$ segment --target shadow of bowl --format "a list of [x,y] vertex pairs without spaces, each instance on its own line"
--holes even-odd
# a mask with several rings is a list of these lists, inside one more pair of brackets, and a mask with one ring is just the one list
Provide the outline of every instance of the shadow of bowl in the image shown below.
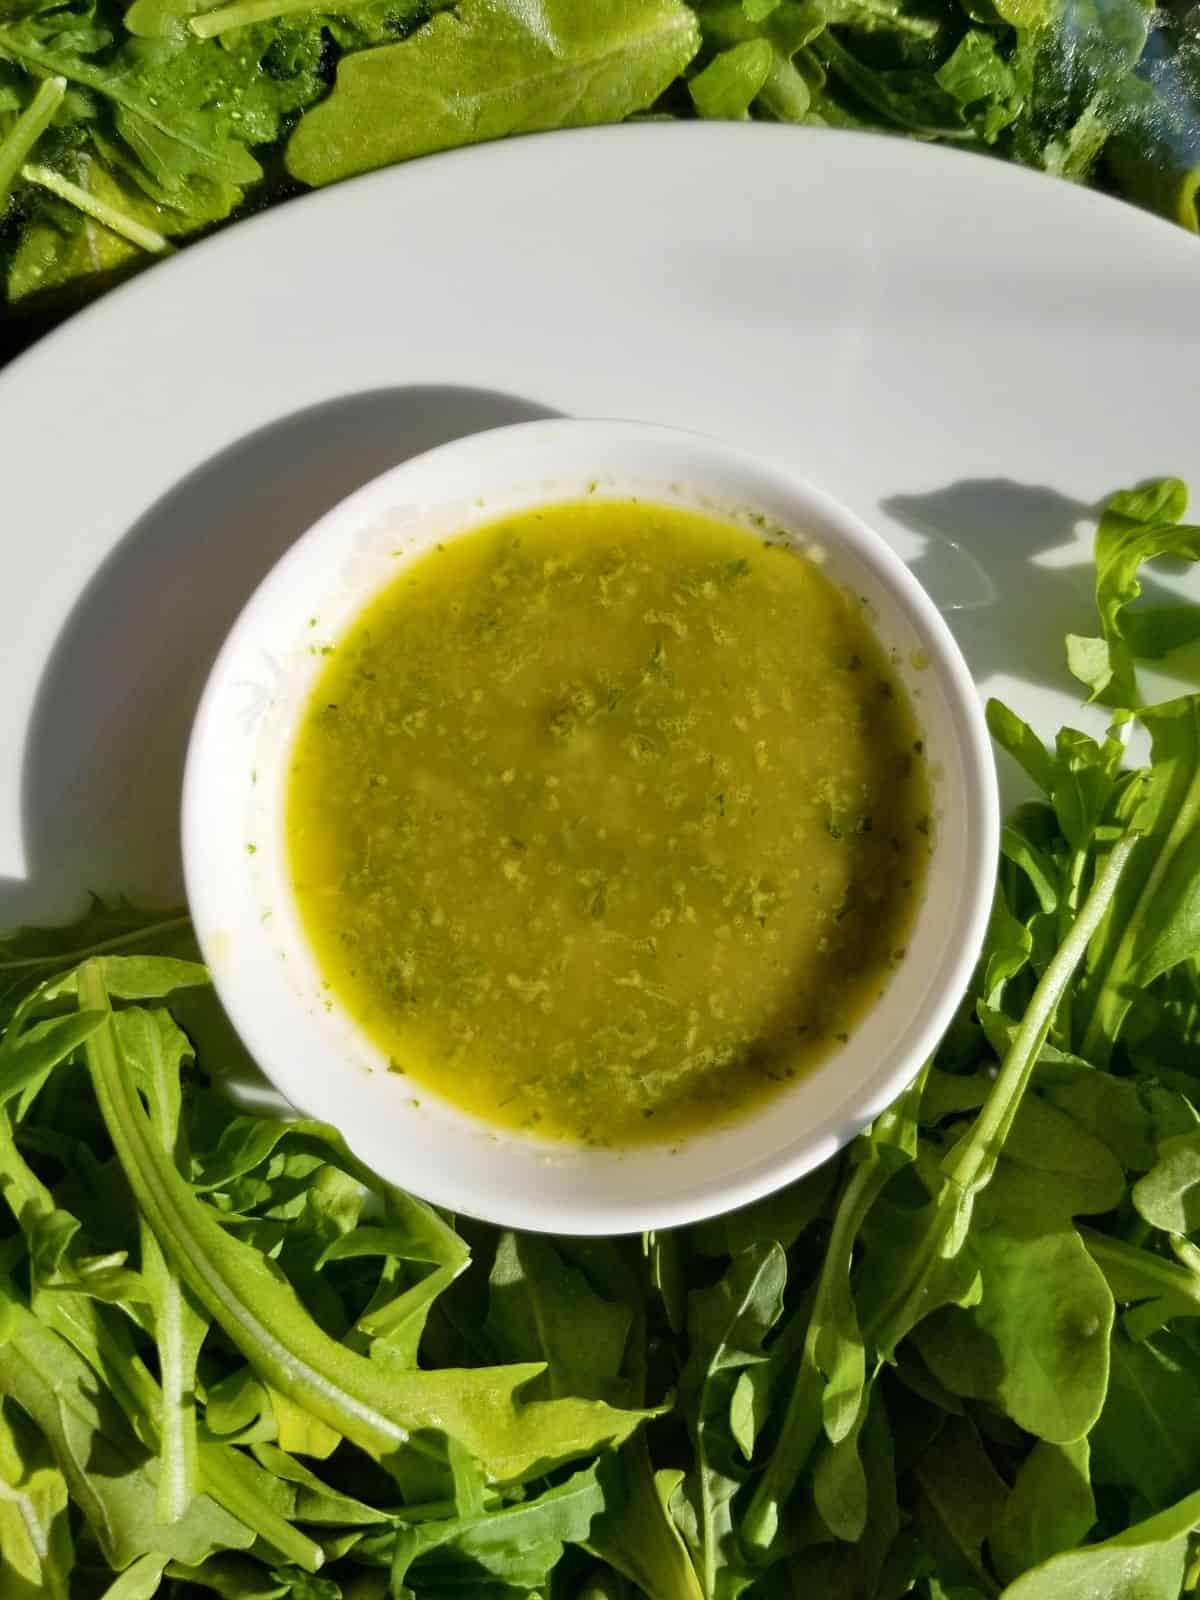
[[291,415],[241,440],[190,474],[140,518],[91,579],[57,640],[38,690],[23,758],[22,811],[27,879],[0,881],[0,925],[72,914],[87,893],[120,894],[144,903],[172,903],[183,897],[178,820],[183,763],[195,707],[215,654],[245,601],[266,572],[303,531],[340,500],[390,466],[451,440],[498,426],[557,415],[532,401],[495,391],[447,387],[399,387],[347,396]]

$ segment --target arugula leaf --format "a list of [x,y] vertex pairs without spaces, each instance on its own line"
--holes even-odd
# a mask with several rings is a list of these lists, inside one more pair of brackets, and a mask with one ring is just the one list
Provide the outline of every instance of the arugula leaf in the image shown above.
[[[87,1040],[88,1061],[98,1102],[131,1188],[163,1251],[199,1301],[269,1383],[388,1466],[401,1454],[430,1452],[424,1434],[448,1434],[473,1453],[490,1477],[513,1482],[628,1436],[642,1419],[596,1402],[566,1400],[520,1403],[517,1393],[543,1370],[538,1364],[471,1372],[386,1372],[329,1337],[305,1313],[291,1286],[257,1251],[233,1238],[184,1180],[156,1138],[148,1116],[133,1090],[125,1039],[110,1019]],[[92,959],[80,970],[79,991],[91,1009],[108,1010],[108,994],[99,964]]]
[[98,1394],[92,1370],[64,1340],[44,1326],[16,1297],[10,1285],[0,1277],[0,1314],[7,1334],[0,1346],[0,1391],[15,1400],[43,1433],[70,1491],[71,1499],[85,1517],[107,1561],[117,1571],[146,1553],[160,1553],[194,1564],[215,1551],[248,1547],[251,1533],[206,1495],[193,1500],[184,1516],[169,1526],[157,1524],[157,1466],[104,1394]]
[[[998,882],[993,902],[982,963],[980,1006],[989,1009],[1001,1006],[1007,986],[1028,967],[1034,952],[1034,938],[1030,927],[1012,914],[1002,886]],[[981,1098],[973,1104],[983,1104]]]
[[862,1570],[864,1590],[874,1595],[881,1587],[884,1573],[901,1536],[901,1523],[894,1441],[882,1386],[877,1386],[871,1393],[868,1412],[859,1436],[859,1446],[867,1488],[867,1514],[857,1548]]
[[[198,1487],[196,1414],[194,1400],[198,1359],[209,1323],[161,1249],[150,1227],[141,1223],[142,1274],[153,1306],[161,1393],[159,1418],[160,1452],[159,1520],[169,1524],[185,1515]],[[180,1067],[191,1046],[167,1013],[136,1007],[112,1019],[126,1059],[141,1064],[138,1087],[146,1099],[155,1132],[165,1152],[177,1163],[187,1164],[186,1147],[182,1144]]]
[[1045,745],[1032,728],[1000,701],[990,698],[986,705],[986,718],[993,740],[1011,755],[1045,795],[1051,795],[1055,786],[1056,770],[1054,761]]
[[1080,1127],[1105,1144],[1128,1173],[1147,1172],[1156,1162],[1159,1139],[1194,1125],[1195,1119],[1185,1099],[1151,1080],[1120,1078],[1097,1072],[1086,1062],[1065,1056],[1051,1057],[1045,1051],[1037,1071],[1037,1089],[1044,1100],[1069,1116]]
[[295,1504],[286,1487],[239,1451],[219,1447],[202,1440],[199,1446],[200,1469],[205,1490],[223,1507],[232,1512],[269,1550],[277,1552],[306,1571],[316,1571],[322,1566],[324,1558],[321,1547],[297,1530],[287,1519]]
[[139,1558],[109,1586],[102,1600],[152,1600],[159,1591],[163,1573],[168,1563],[168,1557],[155,1553],[148,1553]]
[[1058,909],[1058,889],[1056,864],[1045,848],[1043,843],[1048,818],[1044,808],[1037,805],[1018,808],[1003,825],[1001,833],[1001,855],[1022,871],[1036,895],[1041,911],[1048,916]]
[[1083,1549],[1059,1554],[1022,1575],[1005,1592],[1006,1600],[1092,1600],[1101,1593],[1108,1600],[1176,1600],[1182,1585],[1189,1533],[1200,1523],[1200,1492],[1107,1540]]
[[[152,1450],[157,1442],[158,1388],[134,1346],[128,1326],[110,1317],[80,1286],[79,1274],[72,1274],[63,1285],[60,1268],[61,1248],[80,1229],[76,1218],[58,1209],[53,1195],[30,1168],[17,1147],[8,1117],[0,1112],[0,1172],[5,1199],[21,1227],[29,1251],[30,1308],[45,1328],[59,1335],[95,1373],[105,1375],[110,1396],[141,1443]],[[58,1250],[45,1250],[45,1240],[57,1236]],[[50,1284],[43,1285],[40,1275],[49,1268]]]
[[434,151],[516,132],[616,121],[651,104],[694,55],[700,41],[694,15],[680,0],[595,0],[583,10],[568,0],[543,0],[533,11],[519,0],[462,0],[453,13],[441,13],[410,39],[343,58],[332,95],[305,117],[288,142],[286,160],[291,175],[313,185],[324,184],[375,167]]
[[1021,1465],[1009,1496],[987,1535],[992,1561],[1002,1579],[1007,1581],[1082,1542],[1096,1521],[1096,1508],[1090,1480],[1090,1451],[1086,1437],[1063,1445],[1038,1442]]
[[[1137,839],[1135,835],[1115,844],[1074,924],[1041,978],[982,1110],[967,1134],[951,1147],[940,1163],[941,1185],[918,1242],[881,1298],[871,1332],[882,1355],[889,1357],[903,1337],[946,1298],[936,1299],[938,1278],[946,1279],[945,1263],[959,1254],[971,1221],[976,1198],[990,1182],[1060,1000],[1109,908]],[[951,1301],[958,1297],[952,1289],[941,1290]]]
[[865,1219],[894,1173],[914,1158],[916,1147],[916,1108],[923,1090],[923,1075],[901,1100],[855,1143],[849,1172],[838,1205],[805,1338],[803,1354],[774,1452],[757,1484],[743,1523],[742,1539],[750,1549],[762,1552],[774,1541],[782,1512],[823,1428],[835,1447],[848,1437],[856,1423],[861,1426],[867,1382],[867,1354],[850,1288],[852,1255]]
[[830,30],[814,41],[813,51],[833,80],[840,83],[884,122],[924,137],[960,138],[968,136],[967,121],[960,100],[943,88],[934,76],[911,71],[907,67],[880,69],[868,65],[843,44]]
[[[431,1212],[409,1197],[392,1193],[386,1202],[391,1216],[388,1228],[360,1226],[334,1240],[322,1253],[321,1264],[383,1253],[388,1261],[374,1296],[358,1317],[353,1333],[364,1341],[372,1359],[410,1369],[418,1365],[418,1350],[430,1311],[438,1297],[467,1266],[467,1252],[460,1239]],[[412,1263],[408,1273],[417,1279],[403,1288],[399,1263]]]
[[1200,1272],[1108,1235],[1083,1228],[1079,1230],[1088,1250],[1103,1272],[1117,1301],[1132,1303],[1123,1318],[1125,1329],[1136,1339],[1143,1339],[1174,1318],[1200,1315]]
[[980,1275],[981,1291],[978,1303],[968,1310],[945,1308],[917,1329],[917,1345],[934,1374],[955,1393],[991,1402],[1037,1438],[1064,1445],[1084,1436],[1100,1415],[1109,1381],[1109,1344],[1114,1314],[1113,1295],[1074,1228],[1052,1212],[1048,1218],[1022,1203],[1018,1187],[1001,1169],[979,1202],[978,1223],[967,1246]]
[[948,1586],[975,1585],[985,1595],[995,1590],[984,1556],[984,1545],[1006,1506],[1006,1489],[983,1447],[976,1429],[964,1419],[952,1419],[940,1434],[937,1449],[926,1454],[915,1468],[919,1491],[914,1506],[918,1527],[925,1541],[937,1556],[939,1575]]
[[123,902],[110,905],[95,899],[87,915],[81,921],[63,928],[26,928],[7,935],[0,949],[0,1025],[7,1025],[20,999],[55,974],[74,969],[90,956],[113,954],[134,948],[140,957],[155,954],[190,954],[195,948],[189,917],[180,911],[148,911]]
[[69,1579],[74,1566],[74,1553],[68,1514],[68,1485],[62,1473],[53,1465],[44,1444],[34,1428],[15,1407],[0,1401],[0,1591],[9,1600],[68,1600]]
[[760,38],[747,40],[720,53],[689,81],[689,91],[698,113],[706,118],[742,120],[748,117],[751,104],[764,88],[775,62],[775,53],[769,41]]
[[1200,559],[1200,528],[1181,523],[1187,504],[1187,490],[1179,479],[1159,479],[1137,490],[1122,491],[1110,499],[1099,521],[1095,537],[1096,600],[1103,631],[1099,637],[1067,636],[1068,663],[1074,675],[1091,690],[1091,698],[1124,710],[1138,706],[1134,658],[1126,633],[1127,609],[1142,593],[1137,571],[1146,562],[1167,554],[1190,560]]
[[1138,1212],[1151,1226],[1168,1233],[1187,1236],[1200,1228],[1200,1135],[1189,1133],[1163,1141],[1156,1164],[1133,1188],[1132,1199]]
[[582,1272],[565,1265],[552,1243],[540,1236],[504,1233],[499,1241],[490,1278],[489,1312],[483,1331],[504,1360],[545,1362],[547,1392],[553,1396],[575,1394],[597,1399],[614,1396],[632,1321],[630,1307],[597,1296]]
[[958,103],[985,143],[994,144],[1002,132],[1015,121],[1023,109],[1025,88],[1020,72],[1005,56],[994,35],[976,27],[965,34],[952,53],[933,75],[937,85]]
[[76,1011],[65,1016],[50,1018],[19,1031],[11,1028],[0,1041],[0,1107],[15,1099],[21,1100],[39,1090],[55,1067],[72,1055],[77,1048],[104,1019],[102,1012]]
[[333,1488],[282,1449],[270,1444],[260,1442],[253,1446],[254,1459],[274,1479],[270,1491],[283,1516],[305,1524],[348,1527],[391,1525],[395,1512],[370,1506]]
[[413,1600],[414,1592],[405,1582],[411,1572],[414,1583],[429,1583],[439,1589],[458,1588],[477,1595],[480,1584],[494,1579],[523,1591],[540,1586],[560,1557],[564,1543],[584,1541],[604,1502],[594,1466],[573,1474],[566,1482],[533,1500],[494,1512],[480,1511],[467,1516],[433,1522],[414,1523],[401,1528],[396,1544],[391,1573],[392,1591],[398,1600]]
[[174,1561],[166,1569],[167,1578],[186,1585],[192,1585],[219,1595],[225,1600],[283,1600],[295,1591],[287,1574],[273,1574],[256,1562],[236,1556],[215,1556],[199,1566],[190,1566]]
[[663,1469],[655,1473],[645,1436],[641,1433],[615,1451],[601,1457],[597,1471],[604,1498],[603,1511],[593,1522],[587,1537],[587,1548],[632,1582],[652,1600],[705,1600],[682,1536],[668,1509],[684,1477],[680,1470]]
[[763,1342],[780,1317],[787,1269],[784,1254],[776,1242],[754,1245],[734,1257],[726,1274],[711,1289],[695,1291],[689,1298],[688,1324],[689,1356],[681,1377],[681,1398],[686,1406],[695,1459],[677,1492],[685,1537],[692,1548],[703,1594],[709,1600],[729,1590],[729,1580],[742,1565],[730,1504],[740,1485],[736,1451],[728,1423],[731,1395],[739,1371],[764,1359]]
[[1077,999],[1075,1024],[1083,1057],[1104,1064],[1112,1051],[1129,1010],[1132,995],[1200,950],[1200,696],[1188,696],[1141,712],[1140,720],[1151,730],[1152,763],[1139,781],[1127,785],[1117,805],[1117,821],[1142,836],[1127,872],[1089,947],[1086,973]]
[[[128,1453],[132,1463],[158,1448],[161,1395],[122,1324],[113,1322],[85,1294],[52,1283],[49,1292],[38,1286],[36,1260],[30,1263],[34,1284],[31,1306],[50,1339],[55,1331],[108,1388],[94,1399],[106,1414],[118,1406],[130,1439],[136,1438],[139,1449]],[[250,1541],[251,1533],[243,1534],[242,1523],[301,1565],[320,1565],[320,1553],[246,1482],[246,1472],[231,1453],[203,1444],[199,1451],[202,1484],[224,1510],[233,1513],[237,1521],[226,1521],[227,1537],[235,1547]],[[0,1121],[0,1171],[6,1196],[33,1242],[42,1224],[65,1217],[54,1209],[54,1199],[20,1158],[5,1124]],[[42,1352],[42,1366],[51,1373],[56,1346],[49,1342]],[[129,1485],[125,1485],[119,1508],[129,1504]],[[130,1466],[131,1475],[140,1481],[141,1466]],[[78,1428],[64,1435],[64,1444],[78,1436]],[[66,1217],[71,1232],[79,1226],[74,1219]],[[188,1508],[189,1520],[196,1505],[207,1504],[201,1500]]]
[[1145,1506],[1159,1511],[1187,1492],[1200,1471],[1200,1356],[1188,1342],[1167,1330],[1136,1342],[1118,1329],[1112,1342],[1111,1379],[1104,1409],[1092,1435],[1093,1477],[1098,1486],[1117,1486],[1134,1493]]

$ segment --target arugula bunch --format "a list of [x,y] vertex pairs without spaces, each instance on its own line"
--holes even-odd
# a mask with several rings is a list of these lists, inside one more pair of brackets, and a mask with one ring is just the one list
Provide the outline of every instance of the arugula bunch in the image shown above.
[[[442,1217],[363,1170],[329,1127],[234,1116],[220,1095],[180,1080],[194,1047],[176,1018],[189,1016],[188,992],[208,985],[204,967],[158,950],[179,940],[177,919],[146,924],[127,955],[128,936],[105,937],[111,918],[102,909],[79,931],[91,949],[82,963],[23,936],[9,946],[0,1069],[0,1183],[14,1226],[0,1251],[0,1590],[8,1595],[106,1592],[102,1573],[123,1572],[116,1597],[156,1593],[164,1574],[232,1594],[340,1594],[301,1577],[345,1556],[392,1573],[393,1592],[404,1595],[403,1572],[417,1558],[489,1573],[493,1546],[520,1538],[520,1562],[532,1588],[570,1540],[583,1536],[600,1502],[595,1456],[629,1436],[647,1414],[615,1380],[608,1396],[548,1389],[543,1362],[520,1359],[420,1370],[416,1355],[432,1308],[468,1264],[468,1247]],[[222,1025],[211,1006],[200,1006],[195,1029]],[[298,1457],[333,1463],[323,1481]],[[231,1559],[246,1550],[261,1566]]]
[[85,285],[96,288],[198,232],[294,190],[434,151],[519,132],[611,122],[644,113],[878,128],[981,148],[1072,179],[1094,179],[1194,229],[1200,174],[1200,38],[1194,8],[1151,9],[1141,0],[669,0],[347,0],[336,10],[321,0],[4,0],[0,5],[0,251],[10,303]]
[[[1137,606],[1144,561],[1200,555],[1181,483],[1169,479],[1114,496],[1096,531],[1098,634],[1068,639],[1068,660],[1112,725],[1104,739],[1063,728],[1052,747],[1003,705],[988,708],[993,733],[1037,792],[1009,816],[988,943],[954,1025],[909,1092],[839,1157],[792,1188],[744,1211],[673,1234],[601,1241],[517,1234],[443,1216],[364,1170],[328,1126],[237,1113],[219,1087],[240,1056],[191,948],[187,918],[96,906],[77,929],[21,932],[0,949],[0,1586],[4,1599],[225,1600],[466,1600],[787,1600],[949,1600],[1174,1600],[1200,1576],[1200,695],[1142,705],[1136,663],[1200,636],[1200,606]],[[1141,728],[1150,757],[1131,764],[1126,740]]]

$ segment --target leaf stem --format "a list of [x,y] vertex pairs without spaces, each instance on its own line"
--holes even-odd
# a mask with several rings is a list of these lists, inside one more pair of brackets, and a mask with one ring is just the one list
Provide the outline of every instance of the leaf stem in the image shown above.
[[444,1468],[451,1439],[474,1451],[482,1470],[497,1480],[519,1477],[537,1463],[574,1456],[627,1436],[645,1415],[617,1410],[599,1402],[516,1402],[515,1391],[545,1372],[545,1363],[512,1363],[499,1369],[390,1371],[330,1336],[314,1319],[281,1269],[271,1259],[227,1230],[217,1212],[198,1196],[157,1139],[135,1083],[135,1067],[116,1028],[100,964],[91,959],[80,968],[77,989],[86,1007],[108,1013],[86,1042],[86,1058],[96,1098],[115,1151],[138,1208],[182,1280],[247,1359],[259,1377],[395,1473],[418,1455]]
[[164,235],[142,224],[81,186],[72,182],[54,170],[43,166],[28,164],[22,168],[22,177],[27,181],[45,189],[76,208],[113,232],[148,253],[162,255],[170,252],[172,247]]
[[1126,863],[1141,837],[1130,832],[1114,846],[1077,918],[1038,983],[984,1106],[966,1139],[948,1153],[942,1167],[947,1180],[968,1193],[983,1187],[990,1178],[1059,1005],[1113,897]]
[[868,1334],[880,1356],[890,1359],[898,1343],[922,1317],[929,1280],[940,1258],[957,1255],[977,1196],[990,1181],[1058,1006],[1114,896],[1124,868],[1141,835],[1129,833],[1114,846],[1071,929],[1040,979],[981,1112],[965,1137],[949,1151],[941,1164],[943,1183],[930,1222],[895,1290],[873,1319]]
[[1200,822],[1200,770],[1197,770],[1187,788],[1166,838],[1150,870],[1122,931],[1120,939],[1102,982],[1091,1003],[1091,1010],[1080,1051],[1085,1058],[1102,1064],[1107,1061],[1115,1037],[1129,1007],[1128,990],[1133,964],[1133,951],[1144,924],[1146,908],[1150,906],[1167,876],[1177,853],[1194,834]]
[[[231,3],[196,15],[189,19],[188,27],[198,38],[207,39],[228,31],[299,12],[312,12],[314,0],[235,0]],[[349,0],[351,6],[356,0]]]
[[[751,1555],[764,1559],[776,1536],[782,1510],[792,1493],[824,1429],[833,1445],[846,1436],[847,1422],[832,1430],[827,1412],[828,1372],[824,1370],[820,1351],[823,1335],[849,1320],[841,1336],[860,1342],[851,1300],[848,1318],[838,1305],[847,1298],[855,1243],[867,1215],[895,1172],[915,1156],[917,1111],[928,1072],[925,1067],[899,1101],[885,1111],[855,1149],[861,1156],[845,1181],[837,1205],[805,1337],[802,1359],[793,1383],[784,1422],[742,1523],[742,1539]],[[864,1349],[853,1410],[859,1416],[872,1380],[867,1375]]]
[[[164,1249],[216,1321],[270,1382],[376,1456],[388,1456],[410,1441],[408,1429],[347,1388],[339,1376],[314,1364],[312,1357],[321,1351],[330,1367],[350,1368],[375,1382],[366,1360],[339,1347],[305,1318],[303,1342],[313,1347],[311,1353],[298,1349],[279,1322],[281,1312],[294,1310],[284,1280],[264,1277],[253,1285],[238,1281],[252,1269],[265,1274],[256,1257],[243,1271],[240,1266],[242,1249],[193,1194],[155,1138],[150,1121],[125,1071],[111,1015],[88,1039],[87,1056],[97,1098],[117,1154],[139,1204]],[[111,1010],[99,969],[91,960],[80,969],[79,988],[90,1008]],[[300,1324],[298,1303],[290,1321]]]
[[75,950],[49,953],[45,955],[0,961],[0,972],[74,966],[91,956],[110,953],[129,946],[143,944],[149,939],[190,926],[190,915],[182,914],[133,929],[128,932]]
[[242,184],[262,176],[262,170],[246,148],[239,146],[245,165],[234,170],[188,126],[186,118],[174,123],[158,108],[157,98],[141,95],[128,86],[132,74],[119,76],[83,60],[72,52],[47,50],[24,37],[14,38],[10,32],[0,36],[0,56],[20,63],[30,74],[40,77],[59,76],[86,87],[144,121],[160,133],[178,143],[198,160],[201,170]]
[[67,80],[60,75],[42,80],[35,95],[14,124],[0,146],[0,216],[7,209],[12,184],[38,140],[49,125],[65,95]]
[[198,1445],[198,1461],[202,1486],[217,1502],[275,1548],[289,1561],[312,1573],[319,1571],[325,1560],[323,1549],[269,1504],[257,1486],[250,1465],[235,1447],[202,1441]]

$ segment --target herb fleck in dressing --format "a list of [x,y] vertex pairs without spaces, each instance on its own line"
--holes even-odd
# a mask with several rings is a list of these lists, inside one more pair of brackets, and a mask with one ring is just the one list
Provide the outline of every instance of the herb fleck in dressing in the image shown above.
[[859,606],[807,559],[722,521],[650,504],[592,501],[527,511],[451,541],[410,565],[359,617],[326,664],[296,739],[286,815],[291,867],[302,919],[331,992],[411,1079],[495,1124],[598,1145],[675,1139],[748,1110],[844,1041],[903,953],[929,852],[928,794],[921,742],[906,696]]

